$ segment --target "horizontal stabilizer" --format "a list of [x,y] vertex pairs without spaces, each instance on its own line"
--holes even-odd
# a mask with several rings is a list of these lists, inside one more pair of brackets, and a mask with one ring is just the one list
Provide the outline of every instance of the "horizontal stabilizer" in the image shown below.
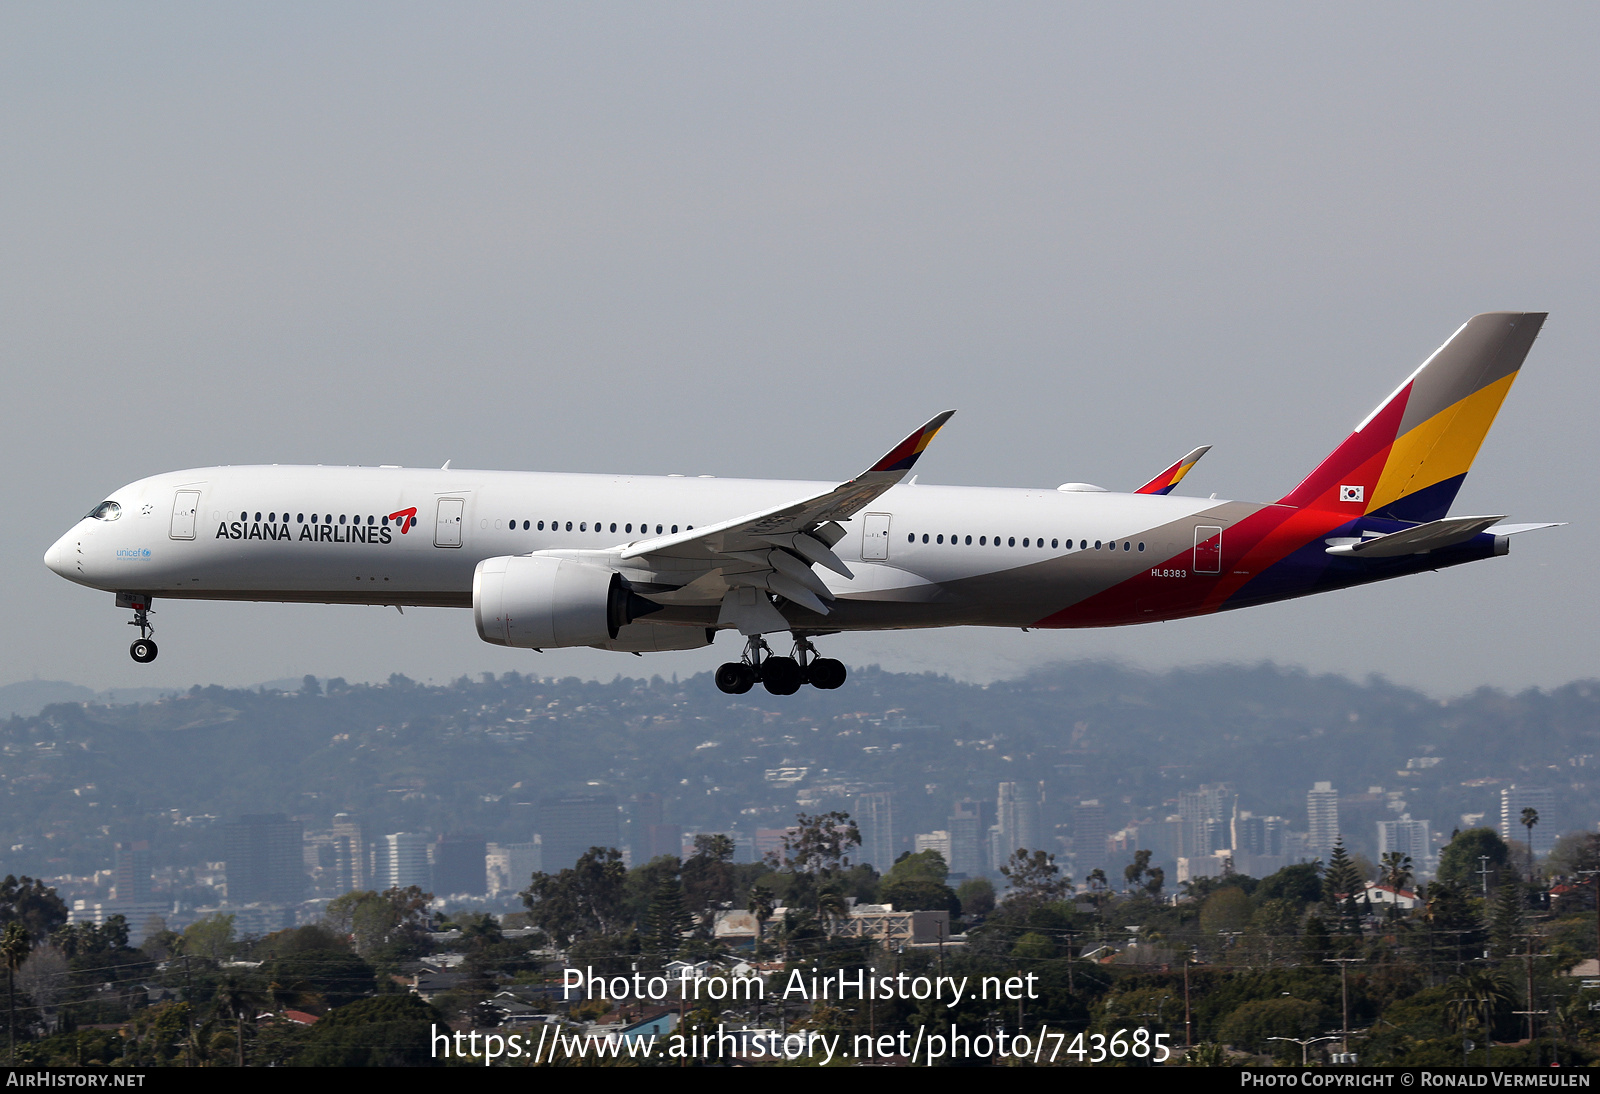
[[1566,522],[1548,522],[1544,523],[1530,523],[1498,525],[1485,529],[1488,533],[1498,536],[1507,536],[1529,531],[1566,526]]
[[1374,558],[1390,558],[1422,553],[1450,546],[1470,539],[1504,519],[1504,515],[1449,518],[1422,524],[1393,533],[1357,542],[1334,543],[1325,550],[1328,555],[1352,555]]

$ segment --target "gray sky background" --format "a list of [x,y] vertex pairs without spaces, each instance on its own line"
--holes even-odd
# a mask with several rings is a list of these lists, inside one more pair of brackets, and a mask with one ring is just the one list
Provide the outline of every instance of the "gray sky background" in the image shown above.
[[126,611],[42,567],[48,543],[115,486],[158,471],[223,463],[379,464],[844,479],[939,409],[960,411],[918,465],[923,482],[1017,486],[1083,480],[1129,490],[1197,443],[1216,445],[1180,490],[1250,500],[1278,498],[1469,315],[1489,309],[1547,309],[1552,315],[1453,510],[1573,524],[1518,538],[1509,557],[1369,588],[1192,621],[1109,631],[896,633],[830,639],[824,649],[850,661],[987,679],[1053,660],[1110,656],[1149,666],[1263,658],[1454,693],[1483,684],[1517,688],[1596,675],[1596,394],[1600,9],[1593,5],[738,5],[8,5],[0,9],[0,353],[5,393],[2,683],[38,676],[100,687],[252,682],[302,674],[440,679],[483,670],[595,675],[699,671],[735,653],[729,635],[710,651],[643,659],[590,651],[508,652],[480,643],[466,611],[158,602],[159,662],[134,666]]

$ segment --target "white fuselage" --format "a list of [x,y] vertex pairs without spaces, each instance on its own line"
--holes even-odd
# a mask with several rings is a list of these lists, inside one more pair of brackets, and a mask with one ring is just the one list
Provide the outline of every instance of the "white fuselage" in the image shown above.
[[[90,588],[160,597],[471,607],[474,569],[484,559],[542,551],[605,552],[650,537],[714,523],[826,491],[832,484],[796,481],[384,468],[246,466],[196,469],[144,478],[109,495],[120,511],[115,519],[84,518],[50,548],[45,561],[56,572]],[[1115,583],[1192,550],[1196,526],[1228,524],[1248,508],[1213,500],[1078,490],[969,488],[903,484],[889,489],[848,522],[835,550],[854,576],[818,573],[838,599],[828,617],[807,616],[800,624],[817,631],[971,624],[1025,627]],[[679,606],[654,618],[661,623],[713,626],[716,610]],[[672,585],[669,572],[629,572],[623,573],[646,588]],[[864,548],[863,530],[873,523],[888,530]]]

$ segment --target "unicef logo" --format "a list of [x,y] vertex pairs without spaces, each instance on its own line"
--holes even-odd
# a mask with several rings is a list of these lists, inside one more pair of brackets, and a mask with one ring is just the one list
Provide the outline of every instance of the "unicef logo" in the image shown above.
[[151,559],[151,551],[146,548],[123,548],[116,551],[116,558],[124,560],[144,561]]

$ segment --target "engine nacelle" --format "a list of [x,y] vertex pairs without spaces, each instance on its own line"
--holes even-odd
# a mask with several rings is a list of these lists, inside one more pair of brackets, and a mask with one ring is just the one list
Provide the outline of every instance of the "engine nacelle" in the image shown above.
[[639,653],[692,650],[711,645],[716,633],[714,628],[660,624],[648,622],[635,622],[624,626],[614,638],[608,641],[594,644],[594,648],[620,652]]
[[475,623],[482,640],[499,645],[535,649],[597,645],[611,641],[633,620],[662,608],[637,595],[617,571],[565,559],[537,555],[495,557],[479,562],[474,574],[473,597]]

